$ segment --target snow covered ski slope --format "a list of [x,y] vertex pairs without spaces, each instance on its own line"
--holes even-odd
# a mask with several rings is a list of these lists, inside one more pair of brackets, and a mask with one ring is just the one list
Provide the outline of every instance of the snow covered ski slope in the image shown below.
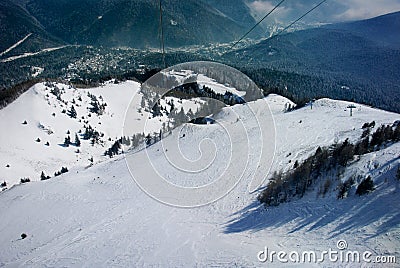
[[[143,150],[130,152],[110,158],[99,155],[119,137],[125,111],[121,107],[131,100],[126,97],[138,91],[139,85],[133,81],[115,85],[111,83],[97,89],[73,90],[66,89],[61,98],[68,103],[64,104],[40,84],[23,95],[14,103],[0,111],[1,121],[1,174],[11,181],[17,170],[27,172],[18,176],[31,176],[45,169],[54,172],[64,165],[71,167],[69,172],[47,180],[15,185],[0,193],[0,266],[9,267],[278,267],[296,266],[309,267],[395,267],[399,264],[358,263],[328,262],[283,263],[276,259],[260,262],[258,258],[262,250],[292,252],[337,250],[337,241],[346,241],[348,250],[364,252],[369,250],[373,256],[400,256],[400,226],[399,183],[394,176],[399,162],[400,144],[396,143],[364,156],[349,166],[342,176],[343,181],[355,172],[372,175],[377,190],[362,197],[353,195],[338,201],[334,189],[323,198],[314,191],[309,192],[301,199],[275,207],[265,208],[256,201],[259,191],[249,192],[255,170],[265,171],[264,187],[273,172],[290,168],[295,160],[302,160],[313,154],[318,146],[328,146],[336,141],[355,140],[362,134],[362,125],[373,120],[379,125],[390,124],[400,119],[399,115],[357,104],[352,118],[347,110],[348,102],[324,99],[315,102],[312,110],[309,106],[290,112],[285,112],[285,107],[291,101],[277,95],[244,104],[226,108],[214,116],[218,124],[206,125],[183,124],[160,141]],[[217,177],[237,179],[239,173],[241,179],[231,185],[215,184],[215,188],[227,193],[209,204],[192,208],[181,208],[160,202],[146,193],[143,181],[156,183],[155,176],[159,176],[180,187],[209,186]],[[75,153],[76,147],[72,144],[68,149],[58,144],[63,142],[67,129],[73,134],[84,126],[79,119],[88,121],[105,135],[104,145],[82,141],[81,153]],[[272,162],[259,161],[258,129],[252,119],[255,113],[260,118],[272,114],[275,125],[271,142],[274,146],[265,157]],[[103,114],[87,116],[90,99],[88,92],[107,103]],[[72,98],[75,98],[77,118],[73,119],[59,110],[71,108]],[[209,199],[206,193],[186,197],[197,204]],[[203,170],[200,174],[186,172],[180,168],[182,163],[190,170]],[[247,138],[240,135],[245,124]],[[94,165],[86,159],[94,155]],[[84,159],[75,164],[77,156]],[[22,232],[28,236],[21,240]],[[48,140],[50,147],[43,145]],[[39,137],[41,142],[34,141]]]

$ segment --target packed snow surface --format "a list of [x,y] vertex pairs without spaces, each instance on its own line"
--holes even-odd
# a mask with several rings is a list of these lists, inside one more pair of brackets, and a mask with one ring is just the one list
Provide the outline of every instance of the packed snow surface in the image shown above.
[[[338,201],[334,191],[322,199],[312,191],[302,199],[276,207],[264,208],[255,200],[259,192],[249,193],[248,186],[253,179],[251,173],[246,173],[232,190],[216,202],[196,208],[179,208],[163,204],[146,194],[132,177],[123,155],[88,167],[88,163],[76,165],[67,173],[49,180],[16,185],[0,193],[0,231],[0,266],[61,267],[250,267],[264,267],[272,263],[260,263],[256,255],[266,247],[274,251],[322,251],[336,248],[337,240],[347,240],[349,250],[371,251],[373,255],[394,255],[400,257],[400,207],[399,182],[393,177],[399,163],[400,144],[396,143],[379,151],[362,156],[360,160],[351,165],[343,176],[350,176],[353,171],[371,175],[376,183],[376,191],[361,197],[352,196]],[[250,138],[237,138],[236,131],[253,113],[262,116],[272,113],[275,124],[269,127],[275,132],[275,151],[268,152],[273,166],[266,178],[274,171],[290,169],[296,159],[300,161],[315,152],[318,146],[327,146],[347,138],[354,141],[362,134],[362,124],[374,120],[377,125],[390,124],[399,119],[399,115],[357,104],[352,117],[347,109],[348,102],[324,99],[315,102],[312,109],[308,106],[292,112],[283,112],[290,101],[278,95],[271,95],[264,99],[224,109],[216,118],[225,123],[205,126],[186,124],[176,129],[161,142],[139,152],[128,152],[128,158],[135,161],[133,173],[146,179],[152,174],[141,165],[141,159],[150,158],[154,167],[172,183],[182,186],[195,186],[209,184],[213,179],[213,173],[204,173],[210,176],[183,176],[169,171],[171,163],[164,159],[169,153],[169,159],[179,159],[181,154],[201,165],[210,161],[207,155],[201,156],[202,142],[211,142],[216,157],[209,170],[236,177],[236,168],[220,170],[226,165],[223,160],[230,147],[260,150],[256,144],[247,145],[254,132],[259,131],[250,124],[248,131]],[[37,173],[43,169],[56,170],[63,165],[70,164],[80,157],[95,155],[104,149],[85,143],[87,155],[82,156],[73,152],[77,148],[64,148],[58,145],[64,139],[67,128],[73,133],[83,126],[76,120],[70,120],[50,98],[50,105],[43,103],[43,85],[39,84],[12,104],[0,111],[0,140],[1,174],[10,180],[13,169]],[[121,135],[124,111],[131,95],[138,91],[138,83],[127,82],[117,85],[111,84],[92,90],[93,94],[101,95],[108,104],[105,115],[89,119],[110,137]],[[327,266],[357,267],[363,264],[326,262]],[[249,160],[250,167],[256,159],[251,150],[243,153]],[[87,115],[86,108],[77,108],[78,117]],[[273,266],[286,267],[291,263],[281,263],[274,259]],[[325,264],[301,263],[305,267],[316,267]],[[65,99],[73,97],[73,92],[66,91]],[[43,142],[48,140],[52,146],[44,147]],[[179,151],[172,147],[179,140]],[[21,233],[26,233],[28,238],[20,239]],[[37,137],[41,137],[42,143],[34,142]],[[236,139],[231,141],[224,131]],[[240,161],[241,159],[232,158],[225,161]],[[50,125],[54,134],[47,134]],[[382,267],[396,267],[395,263]],[[9,172],[4,166],[10,163]],[[29,125],[21,124],[25,119]],[[39,123],[46,128],[37,127]]]

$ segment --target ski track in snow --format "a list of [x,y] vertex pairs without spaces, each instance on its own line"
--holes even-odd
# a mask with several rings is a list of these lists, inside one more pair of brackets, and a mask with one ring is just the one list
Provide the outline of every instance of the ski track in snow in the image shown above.
[[[324,198],[317,198],[313,191],[302,199],[274,208],[265,208],[256,203],[257,192],[251,195],[247,189],[252,178],[251,174],[246,174],[235,188],[223,198],[207,206],[185,209],[168,206],[158,202],[143,192],[131,177],[123,156],[104,161],[86,169],[78,166],[67,173],[47,181],[16,185],[0,194],[0,231],[0,266],[61,267],[235,267],[265,267],[271,263],[258,263],[257,253],[267,247],[271,250],[299,251],[336,249],[336,242],[340,239],[346,239],[351,250],[369,250],[375,254],[400,255],[400,226],[399,183],[391,179],[385,181],[395,170],[399,162],[400,144],[394,144],[381,151],[362,156],[361,160],[350,166],[344,175],[349,176],[353,171],[373,172],[377,187],[373,193],[362,197],[351,196],[343,200],[336,200],[334,192]],[[316,151],[316,147],[331,145],[337,138],[341,141],[348,138],[352,141],[361,135],[363,123],[375,120],[377,124],[391,123],[400,118],[398,114],[378,110],[357,104],[358,109],[351,118],[345,108],[348,102],[323,99],[316,101],[312,111],[309,106],[289,113],[283,113],[284,105],[290,101],[277,95],[271,95],[264,100],[249,103],[253,111],[262,114],[268,105],[274,115],[276,135],[276,151],[271,173],[275,170],[288,169],[296,159],[300,161]],[[181,150],[194,159],[199,154],[197,146],[204,137],[212,137],[223,155],[227,140],[220,132],[219,126],[194,126],[189,124],[184,126],[187,139],[180,139]],[[30,101],[42,106],[42,95],[30,90],[13,104],[0,111],[1,122],[9,122],[9,127],[19,129],[24,118],[28,116],[23,112]],[[139,162],[147,153],[160,170],[170,174],[175,183],[185,184],[186,177],[178,177],[168,172],[169,168],[163,158],[161,142],[136,153],[133,159],[138,159],[137,172],[145,177],[149,174]],[[114,108],[124,104],[109,96],[132,94],[137,90],[137,83],[129,82],[97,89],[109,104],[108,112],[120,117],[124,114]],[[240,125],[236,121],[237,115],[246,121],[247,110],[239,105],[230,110],[226,109],[219,115],[230,124],[230,132]],[[11,142],[3,134],[1,147],[2,165],[14,152],[16,160],[21,155],[18,150],[6,149]],[[173,144],[181,135],[177,129],[162,142],[167,145]],[[107,129],[102,129],[111,136],[119,134],[114,131],[121,122],[119,118]],[[51,125],[57,133],[66,127],[57,127],[54,122],[41,122],[46,126]],[[353,264],[327,263],[328,266],[356,267]],[[223,160],[217,159],[211,171],[217,171]],[[209,178],[199,176],[197,183],[208,183]],[[239,147],[248,139],[240,139],[234,142]],[[274,267],[286,267],[289,265],[273,262]],[[321,265],[306,263],[299,266],[316,267]],[[18,239],[24,231],[28,236],[25,240]],[[234,169],[226,171],[233,176],[238,171]],[[379,168],[371,171],[373,163],[378,163]],[[60,158],[57,167],[66,160]],[[33,117],[28,120],[29,124],[34,124]],[[31,138],[35,138],[38,133],[36,129]],[[79,115],[85,110],[81,109],[77,109]],[[59,123],[71,122],[65,119]],[[63,137],[63,132],[56,140]]]
[[21,44],[33,34],[31,33],[29,33],[29,34],[24,37],[24,38],[17,42],[13,45],[4,51],[0,53],[0,56],[4,56],[2,55],[6,54],[17,47]]
[[1,60],[1,62],[8,62],[23,58],[37,55],[42,54],[48,52],[55,51],[64,48],[68,46],[59,46],[61,47],[56,47],[43,49],[39,51],[35,52],[29,52],[19,55],[6,58]]

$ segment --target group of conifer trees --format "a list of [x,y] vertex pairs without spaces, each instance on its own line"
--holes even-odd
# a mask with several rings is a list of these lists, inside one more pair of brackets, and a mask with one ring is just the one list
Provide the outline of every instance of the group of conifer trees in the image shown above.
[[[356,155],[360,156],[371,152],[379,150],[384,146],[400,141],[400,124],[396,123],[392,125],[383,125],[379,127],[370,135],[371,129],[375,126],[375,122],[363,126],[364,132],[358,142],[351,144],[347,138],[344,142],[334,144],[330,147],[318,148],[314,154],[301,163],[296,161],[292,169],[285,173],[279,172],[274,173],[266,189],[258,196],[258,200],[268,206],[276,206],[282,203],[288,202],[295,198],[299,198],[303,197],[307,190],[311,188],[319,182],[330,171],[343,169],[354,160]],[[355,183],[354,178],[349,178],[348,180],[339,183],[337,197],[340,199],[346,197],[349,190]],[[374,190],[373,182],[370,176],[361,181],[355,194],[362,195]],[[397,176],[400,177],[400,170]],[[328,189],[324,189],[325,194]]]

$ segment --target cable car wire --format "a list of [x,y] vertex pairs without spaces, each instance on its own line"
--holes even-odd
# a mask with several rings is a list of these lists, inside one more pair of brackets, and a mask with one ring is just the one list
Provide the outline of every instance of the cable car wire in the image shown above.
[[259,21],[247,32],[237,41],[230,47],[230,51],[231,50],[241,41],[251,32],[265,19],[281,5],[286,0],[282,0],[271,10]]

